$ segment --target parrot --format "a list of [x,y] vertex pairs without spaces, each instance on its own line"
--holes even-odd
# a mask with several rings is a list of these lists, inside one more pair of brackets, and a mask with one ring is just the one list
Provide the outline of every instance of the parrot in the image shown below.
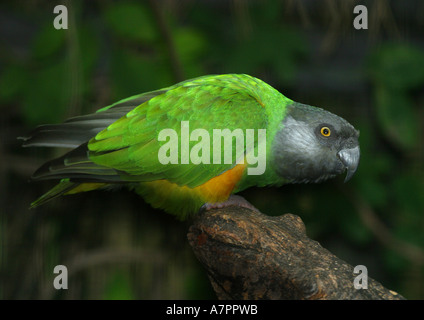
[[[168,87],[132,96],[100,109],[94,113],[73,117],[60,124],[40,125],[22,139],[24,147],[58,147],[70,149],[67,153],[42,165],[31,177],[33,181],[52,179],[59,181],[54,187],[31,204],[32,209],[62,195],[68,195],[95,190],[112,190],[124,186],[138,194],[153,207],[174,215],[181,220],[192,217],[203,208],[223,207],[227,203],[238,202],[235,194],[250,187],[281,186],[285,184],[310,183],[319,183],[346,172],[345,182],[352,178],[358,167],[360,155],[359,140],[359,131],[343,118],[323,109],[293,101],[260,79],[244,74],[220,74],[202,76],[180,82]],[[205,148],[199,148],[200,138],[205,139],[207,133],[212,137],[221,128],[221,138],[234,142],[235,132],[246,132],[246,143],[232,145],[226,161],[222,161],[226,144],[204,143]],[[178,137],[183,135],[185,122],[189,125],[192,134],[196,131],[202,133],[180,141]],[[184,159],[183,144],[190,154],[199,155],[203,161],[188,161]],[[263,159],[259,173],[249,175],[249,169],[259,168],[259,155]],[[174,132],[177,138],[173,141],[171,134],[163,136],[164,132]],[[206,151],[213,144],[213,155],[208,155]],[[167,156],[168,162],[161,161],[160,153],[162,157]],[[266,133],[260,136],[259,129]],[[256,158],[256,162],[247,160]]]

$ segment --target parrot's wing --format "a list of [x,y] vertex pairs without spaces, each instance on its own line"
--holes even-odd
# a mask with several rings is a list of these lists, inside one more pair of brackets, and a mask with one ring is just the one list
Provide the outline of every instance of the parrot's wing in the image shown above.
[[[209,139],[208,151],[220,152],[222,160],[224,153],[224,142],[219,150],[213,150],[213,141],[214,129],[228,129],[227,133],[231,133],[236,129],[241,129],[244,135],[247,129],[261,129],[266,128],[267,122],[266,110],[261,96],[262,82],[251,77],[239,75],[223,75],[221,76],[208,76],[185,82],[170,89],[163,94],[153,98],[129,112],[125,117],[121,118],[99,133],[88,143],[89,155],[90,159],[97,164],[112,168],[127,173],[120,179],[141,181],[163,179],[182,185],[194,187],[199,185],[235,166],[237,160],[235,156],[235,140],[232,144],[232,163],[213,164],[213,152],[210,153],[210,164],[182,164],[181,147],[184,138],[181,127],[181,121],[187,121],[191,132],[196,129],[202,129],[208,133]],[[172,164],[162,164],[158,158],[159,150],[167,141],[158,141],[159,133],[164,129],[171,129],[177,134],[179,147],[178,152],[178,165]],[[188,141],[190,150],[200,141]],[[258,135],[254,134],[254,145],[257,145]],[[246,142],[243,149],[246,153]]]
[[[76,178],[92,181],[125,182],[146,181],[165,179],[176,184],[195,187],[236,166],[235,151],[235,142],[232,143],[232,163],[214,163],[212,151],[210,155],[210,164],[182,164],[181,149],[182,138],[181,121],[187,121],[191,132],[196,129],[203,129],[210,137],[208,149],[212,150],[214,129],[228,129],[227,134],[233,133],[235,129],[241,129],[245,135],[247,129],[255,129],[253,145],[257,146],[258,140],[257,129],[264,129],[267,125],[267,116],[263,88],[264,83],[257,79],[243,75],[222,75],[218,76],[207,76],[184,82],[168,88],[155,95],[139,105],[98,133],[87,144],[79,147],[56,161],[56,166],[49,165],[38,173],[38,178]],[[178,164],[161,164],[158,155],[160,150],[168,141],[158,141],[159,133],[164,129],[172,129],[178,136]],[[223,160],[225,143],[221,143],[221,150],[213,150],[220,153]],[[189,141],[189,151],[200,142]],[[119,105],[103,109],[101,113],[111,111]],[[244,142],[244,154],[248,151]],[[131,105],[131,99],[127,101]],[[119,108],[125,108],[124,104]]]

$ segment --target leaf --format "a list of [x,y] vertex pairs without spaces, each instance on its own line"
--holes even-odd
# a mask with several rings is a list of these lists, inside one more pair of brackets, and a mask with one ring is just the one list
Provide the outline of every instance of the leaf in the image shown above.
[[343,216],[341,225],[342,231],[345,233],[346,237],[352,240],[358,244],[365,244],[372,240],[372,235],[369,229],[364,224],[360,219],[358,214],[352,214]]
[[93,69],[98,62],[99,54],[99,40],[96,35],[91,28],[87,25],[80,23],[79,25],[80,27],[78,31],[77,36],[79,51],[79,56],[81,65],[84,72],[88,75]]
[[[399,207],[411,213],[407,220],[412,223],[416,227],[420,229],[424,220],[424,215],[422,214],[424,211],[424,197],[422,197],[422,190],[424,190],[424,173],[422,172],[410,170],[410,172],[402,172],[402,174],[396,177],[393,183],[392,189],[396,196],[396,200],[398,203]],[[421,220],[422,221],[419,225],[417,220]]]
[[[182,28],[176,28],[173,34],[178,60],[179,58],[181,62],[184,70],[188,78],[202,75],[203,71],[202,64],[200,60],[203,55],[207,52],[208,45],[207,40],[203,34],[192,28],[184,27]],[[169,54],[167,51],[166,53],[168,56]]]
[[402,90],[412,89],[424,85],[424,51],[410,45],[402,44],[390,44],[382,47],[371,55],[369,62],[371,74],[375,82],[393,89]]
[[132,289],[130,278],[127,271],[126,273],[122,270],[118,270],[108,279],[105,290],[104,295],[104,299],[109,300],[130,300],[134,299],[134,293]]
[[419,141],[419,129],[418,114],[414,109],[411,101],[407,95],[403,92],[383,87],[378,87],[376,90],[376,101],[377,119],[386,136],[402,149],[409,149],[415,146]]
[[297,31],[283,25],[272,26],[268,26],[257,25],[247,39],[235,41],[224,48],[220,54],[226,56],[225,62],[227,71],[241,73],[256,74],[262,70],[271,69],[276,75],[279,81],[289,86],[294,78],[299,65],[299,61],[306,54],[306,46],[303,36]]
[[44,58],[56,53],[60,48],[62,48],[65,42],[65,36],[67,31],[63,30],[59,30],[55,29],[50,21],[42,26],[40,30],[35,37],[34,42],[32,48],[33,54],[35,58]]
[[4,71],[0,76],[0,99],[4,102],[9,102],[13,99],[17,97],[20,92],[24,92],[24,89],[28,81],[27,76],[27,72],[24,66],[19,65],[15,64],[11,64],[6,66]]
[[107,24],[116,35],[125,39],[137,41],[150,42],[156,40],[158,36],[153,19],[150,12],[145,7],[139,3],[127,2],[116,2],[107,6],[104,12],[104,17]]
[[387,204],[388,196],[388,191],[385,185],[379,180],[374,177],[363,177],[362,179],[358,179],[356,183],[357,189],[365,200],[373,207],[382,207]]
[[69,104],[70,98],[70,79],[68,71],[67,64],[65,59],[61,59],[56,62],[51,62],[51,64],[43,69],[31,75],[25,94],[22,101],[23,105],[24,116],[27,122],[32,125],[44,123],[53,123],[61,121]]

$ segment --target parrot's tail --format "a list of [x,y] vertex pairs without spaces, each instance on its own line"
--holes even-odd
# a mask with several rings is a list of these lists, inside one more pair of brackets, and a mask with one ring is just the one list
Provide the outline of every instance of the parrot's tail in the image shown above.
[[107,183],[89,183],[73,182],[68,179],[62,179],[56,186],[49,190],[49,191],[33,202],[31,203],[30,208],[32,209],[37,207],[49,201],[62,195],[66,195],[88,191],[95,190],[104,187],[108,185]]
[[73,149],[61,157],[50,161],[41,166],[32,176],[32,180],[60,179],[59,183],[49,191],[31,204],[31,209],[39,206],[50,200],[60,196],[103,188],[118,188],[132,178],[117,170],[94,163],[89,157],[88,142],[101,131],[117,120],[123,117],[130,111],[157,96],[165,93],[169,89],[165,89],[149,92],[123,99],[92,114],[74,117],[61,124],[55,124],[41,125],[28,135],[18,138],[23,141],[23,147],[56,147],[69,148]]

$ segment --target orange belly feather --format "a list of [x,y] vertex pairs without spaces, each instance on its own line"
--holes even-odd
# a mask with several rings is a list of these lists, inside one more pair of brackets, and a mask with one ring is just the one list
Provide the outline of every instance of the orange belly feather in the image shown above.
[[194,188],[195,191],[200,193],[207,201],[212,203],[225,201],[230,195],[241,178],[246,167],[246,164],[239,164],[231,169],[226,171],[220,175],[215,177],[211,179],[205,183],[199,186]]
[[231,194],[237,184],[240,180],[246,167],[246,164],[238,164],[238,165],[211,179],[203,184],[193,188],[186,186],[180,186],[167,180],[160,180],[152,181],[147,183],[150,187],[161,193],[178,195],[189,194],[201,198],[206,202],[213,203],[225,201]]

